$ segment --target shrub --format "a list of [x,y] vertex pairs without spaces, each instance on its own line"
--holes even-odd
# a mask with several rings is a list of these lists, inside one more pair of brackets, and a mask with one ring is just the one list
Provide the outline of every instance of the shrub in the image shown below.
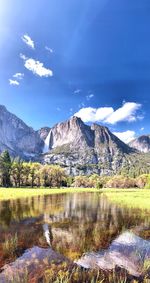
[[137,187],[142,188],[144,188],[148,183],[149,179],[149,175],[147,174],[144,174],[140,175],[140,176],[136,178],[135,182]]
[[86,187],[86,188],[90,187],[94,187],[94,182],[92,180],[91,181],[89,177],[85,176],[76,176],[74,180],[73,186],[76,187]]
[[135,179],[127,177],[119,176],[115,176],[113,177],[106,183],[106,187],[111,188],[132,188],[136,186],[135,181]]

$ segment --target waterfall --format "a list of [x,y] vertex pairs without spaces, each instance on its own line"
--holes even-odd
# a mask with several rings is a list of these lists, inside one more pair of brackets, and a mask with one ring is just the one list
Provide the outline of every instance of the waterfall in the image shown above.
[[51,130],[50,130],[48,135],[45,140],[44,143],[43,153],[47,153],[49,150],[50,138],[51,134]]

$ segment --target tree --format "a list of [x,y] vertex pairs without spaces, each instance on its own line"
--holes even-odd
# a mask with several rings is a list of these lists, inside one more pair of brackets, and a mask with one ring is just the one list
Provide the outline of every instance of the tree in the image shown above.
[[49,169],[50,171],[50,167],[49,165],[45,165],[41,167],[40,172],[41,185],[45,187],[49,186],[50,187],[52,186],[51,181],[50,174]]
[[20,159],[17,159],[13,162],[11,172],[12,181],[13,181],[16,187],[21,187],[22,184],[23,186],[23,181],[24,173],[23,169],[24,169],[23,165],[23,161],[19,158]]
[[66,176],[64,170],[64,169],[59,166],[55,165],[45,165],[41,166],[40,172],[41,184],[45,187],[60,187],[62,184],[64,180],[65,182]]
[[40,166],[42,166],[38,163],[30,163],[30,176],[29,174],[30,180],[29,178],[32,189],[33,188],[35,184],[37,187],[40,187],[41,182],[40,181]]
[[8,151],[7,150],[3,152],[0,157],[0,168],[1,182],[2,186],[7,187],[11,186],[10,173],[11,175],[11,168],[12,164],[10,156]]
[[28,186],[29,185],[29,181],[30,171],[31,170],[30,165],[29,163],[24,162],[23,165],[23,184],[24,186]]
[[58,187],[62,186],[62,184],[65,180],[66,182],[66,175],[64,169],[59,166],[55,165],[51,166],[49,166],[50,168],[49,172],[49,176],[51,180],[51,184],[53,187],[57,187],[60,188]]
[[93,180],[92,180],[87,176],[75,176],[73,185],[75,186],[73,187],[94,187],[94,185]]

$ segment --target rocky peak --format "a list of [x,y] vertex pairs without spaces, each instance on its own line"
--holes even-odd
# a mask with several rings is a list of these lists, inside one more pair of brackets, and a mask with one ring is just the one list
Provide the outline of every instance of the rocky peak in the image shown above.
[[134,148],[140,151],[145,153],[150,152],[150,135],[143,135],[135,139],[129,143],[129,146]]
[[56,124],[50,131],[46,141],[49,145],[49,149],[51,149],[62,146],[67,145],[73,149],[76,149],[80,147],[90,146],[93,141],[93,134],[89,126],[85,125],[81,119],[77,117],[71,117],[71,119],[61,123]]
[[6,149],[8,149],[12,155],[26,157],[31,155],[32,156],[35,154],[39,154],[40,151],[41,153],[42,147],[42,142],[38,133],[33,130],[32,128],[27,126],[23,121],[13,114],[8,111],[4,106],[0,106],[0,151],[2,151]]
[[5,111],[7,111],[6,107],[4,105],[0,105],[0,112]]
[[[124,143],[117,137],[113,134],[112,133],[107,127],[96,124],[93,124],[91,127],[91,128],[94,132],[95,138],[95,146],[97,150],[106,149],[113,154],[114,154],[114,151],[117,150],[121,151],[123,153],[127,153],[132,152],[132,148],[131,150],[130,147]],[[104,146],[105,144],[105,148]]]

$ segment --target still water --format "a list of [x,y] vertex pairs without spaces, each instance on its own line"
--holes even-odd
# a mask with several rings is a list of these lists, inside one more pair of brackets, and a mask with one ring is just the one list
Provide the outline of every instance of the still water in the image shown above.
[[23,252],[26,249],[33,246],[46,247],[50,244],[57,251],[72,259],[79,259],[85,252],[96,251],[107,248],[115,238],[125,231],[131,229],[138,235],[145,239],[149,239],[150,221],[149,213],[147,211],[143,211],[122,207],[112,203],[102,194],[98,193],[76,193],[74,194],[67,194],[43,196],[14,200],[0,202],[0,247],[1,267],[3,263],[2,259],[3,255],[1,248],[7,237],[11,237],[17,233],[18,241],[18,248],[19,252]]

